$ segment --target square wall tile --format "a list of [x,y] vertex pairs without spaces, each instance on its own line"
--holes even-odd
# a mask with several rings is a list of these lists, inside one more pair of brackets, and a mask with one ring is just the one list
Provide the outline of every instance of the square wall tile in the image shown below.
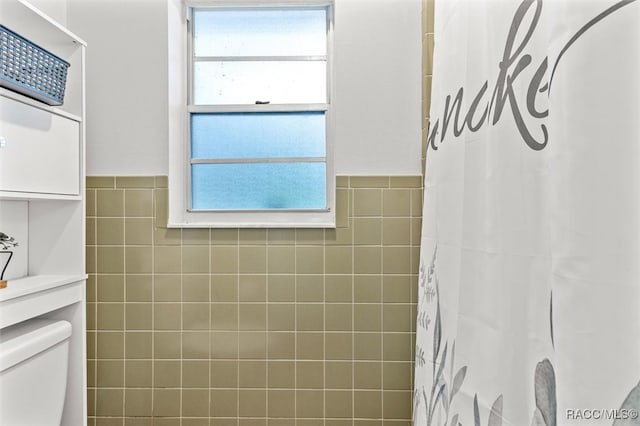
[[353,191],[353,214],[355,217],[359,217],[382,216],[382,189],[357,189]]
[[303,389],[322,389],[324,385],[324,365],[323,361],[298,361],[295,366],[296,388]]
[[211,251],[211,271],[214,273],[238,273],[239,271],[238,267],[239,255],[238,248],[233,246],[212,246]]
[[152,275],[148,274],[140,275],[139,273],[134,275],[126,275],[126,283],[125,296],[127,302],[151,302],[153,298],[152,295]]
[[[238,389],[225,390],[217,389],[212,389],[210,393],[210,410],[212,417],[236,417],[238,414],[238,403],[239,393]],[[238,420],[234,419],[234,424]]]
[[349,246],[327,246],[325,249],[325,272],[328,274],[348,274],[352,273],[353,267],[353,249]]
[[295,363],[292,361],[273,361],[269,360],[267,364],[268,388],[276,388],[293,389],[295,386]]
[[99,416],[122,416],[124,412],[123,401],[124,389],[97,389],[97,393],[96,414]]
[[239,336],[237,331],[215,331],[211,333],[211,355],[213,359],[238,359],[238,342]]
[[262,246],[240,246],[238,254],[239,258],[239,272],[246,274],[264,274],[267,270],[267,264],[266,247]]
[[382,381],[382,362],[359,361],[354,363],[354,389],[381,389]]
[[324,305],[325,317],[325,330],[330,331],[349,331],[353,329],[353,305],[348,303],[337,303],[333,304],[328,304]]
[[324,272],[324,251],[322,247],[308,246],[298,246],[295,251],[296,257],[296,273],[301,274],[318,274]]
[[323,333],[313,332],[298,332],[296,336],[296,358],[303,360],[305,359],[310,360],[319,360],[323,359],[324,351],[323,352],[324,342],[324,338]]
[[238,357],[241,359],[265,359],[267,352],[267,336],[266,332],[254,331],[239,332],[238,349]]
[[353,218],[354,245],[380,245],[382,242],[382,218]]
[[266,388],[267,376],[266,361],[243,361],[238,362],[239,371],[238,384],[239,388]]
[[182,389],[182,417],[208,417],[210,412],[209,407],[210,400],[209,389]]
[[96,255],[97,257],[97,272],[105,274],[124,274],[124,247],[102,246],[98,246]]
[[238,302],[239,282],[238,275],[228,274],[215,274],[211,276],[211,298],[213,302]]
[[125,215],[128,217],[152,217],[154,212],[153,203],[153,195],[154,191],[151,189],[127,189],[125,192]]
[[256,390],[240,389],[238,395],[239,404],[238,411],[240,417],[262,417],[266,416],[266,390]]
[[210,350],[211,346],[210,339],[210,331],[182,331],[182,359],[210,359]]
[[343,274],[339,275],[325,275],[325,301],[330,303],[351,302],[353,299],[353,276],[349,274]]
[[100,274],[95,277],[96,284],[97,298],[97,302],[122,302],[124,299],[124,288],[125,286],[124,275],[120,274],[112,274],[108,275],[104,274]]
[[180,389],[154,389],[153,394],[154,405],[153,406],[153,415],[157,417],[179,417],[181,413],[180,406],[181,399],[180,397]]
[[300,418],[321,418],[324,414],[324,405],[323,390],[296,390],[296,415]]
[[[267,336],[267,342],[268,358],[272,360],[290,360],[295,358],[296,356],[301,357],[301,353],[296,351],[297,347],[296,342],[296,334],[292,332],[269,332]],[[309,339],[305,339],[306,341],[305,345],[306,353],[313,353],[315,347],[311,348],[308,346],[313,346]]]
[[96,191],[96,215],[99,217],[124,217],[124,190],[119,190],[101,189]]
[[95,219],[96,231],[96,243],[99,245],[124,245],[124,218],[107,218],[99,217]]
[[317,303],[301,303],[296,305],[296,330],[301,331],[322,331],[324,328],[324,305]]
[[210,270],[210,254],[208,246],[182,246],[182,274],[207,274]]
[[240,275],[238,284],[239,298],[240,302],[265,302],[266,300],[267,275]]
[[353,361],[325,361],[325,389],[353,389]]
[[325,359],[330,360],[347,360],[352,359],[353,353],[352,349],[353,341],[353,335],[350,333],[328,332],[324,333],[325,341]]
[[207,274],[194,275],[196,274],[182,275],[182,300],[185,302],[208,302],[210,299],[210,276]]
[[151,360],[125,360],[125,386],[131,388],[150,388],[152,385],[152,368],[153,364]]
[[268,259],[267,270],[270,274],[295,273],[295,251],[294,246],[286,246],[269,246],[267,249],[267,255]]
[[210,307],[209,303],[182,303],[182,326],[183,330],[209,330],[210,326]]
[[295,275],[296,283],[295,294],[297,302],[324,302],[324,276],[319,274],[316,275]]
[[276,304],[270,303],[267,310],[268,320],[268,329],[271,331],[295,331],[295,305],[291,303],[278,303]]
[[280,390],[270,389],[268,392],[268,411],[269,417],[282,418],[289,418],[293,419],[295,416],[295,391],[291,390]]
[[153,242],[153,220],[150,218],[124,218],[125,233],[124,234],[125,244],[130,245],[151,245]]
[[352,391],[345,391],[331,390],[325,392],[326,409],[325,416],[331,418],[350,418],[353,416]]
[[369,419],[381,419],[382,410],[381,412],[382,405],[382,392],[375,390],[371,391],[361,390],[356,390],[354,393],[354,416],[358,418]]
[[154,248],[154,273],[181,273],[182,252],[181,247],[167,246],[158,246]]
[[152,389],[125,389],[124,414],[127,416],[152,416],[153,391]]
[[125,334],[125,343],[126,347],[125,354],[126,359],[151,359],[153,352],[153,333],[145,331],[127,331]]
[[239,362],[236,360],[212,360],[210,370],[211,378],[211,388],[238,388]]
[[181,363],[177,360],[153,360],[154,382],[154,387],[159,388],[177,388],[181,386]]
[[149,246],[127,246],[125,249],[125,270],[127,274],[148,274],[152,273],[153,265],[153,249]]
[[268,275],[268,302],[291,302],[295,301],[296,291],[295,275]]

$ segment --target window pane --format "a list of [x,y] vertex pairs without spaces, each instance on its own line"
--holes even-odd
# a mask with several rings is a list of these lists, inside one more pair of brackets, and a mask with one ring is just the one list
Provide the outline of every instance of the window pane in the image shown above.
[[289,10],[267,9],[257,10],[240,10],[236,9],[218,10],[201,10],[194,10],[194,51],[196,56],[306,56],[326,54],[326,9]]
[[326,103],[326,61],[271,61],[267,62],[257,61],[239,62],[195,62],[194,67],[194,105],[244,104],[253,104],[257,101],[268,101],[273,104],[296,103]]
[[191,158],[263,158],[286,157],[325,157],[325,112],[284,112],[282,113],[207,113],[191,114]]
[[192,210],[240,210],[263,209],[326,209],[326,196],[325,163],[246,163],[242,164],[192,164]]

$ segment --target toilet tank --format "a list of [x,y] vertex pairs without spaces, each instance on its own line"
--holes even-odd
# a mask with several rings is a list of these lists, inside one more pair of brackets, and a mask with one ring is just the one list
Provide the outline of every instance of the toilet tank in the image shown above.
[[69,341],[71,334],[71,324],[66,321],[58,321],[39,319],[32,319],[0,330],[0,425],[15,426],[38,426],[60,425],[65,397],[68,365]]

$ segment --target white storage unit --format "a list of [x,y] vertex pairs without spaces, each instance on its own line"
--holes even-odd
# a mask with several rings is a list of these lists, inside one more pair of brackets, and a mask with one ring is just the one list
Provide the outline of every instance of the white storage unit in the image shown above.
[[0,87],[0,230],[17,238],[19,243],[5,277],[9,287],[0,290],[0,329],[34,318],[65,320],[70,323],[73,331],[69,343],[69,365],[65,403],[61,425],[79,426],[87,424],[86,393],[86,349],[85,196],[85,149],[85,103],[84,92],[85,42],[24,0],[0,0],[0,23],[71,64],[68,73],[65,100],[62,106],[54,107]]

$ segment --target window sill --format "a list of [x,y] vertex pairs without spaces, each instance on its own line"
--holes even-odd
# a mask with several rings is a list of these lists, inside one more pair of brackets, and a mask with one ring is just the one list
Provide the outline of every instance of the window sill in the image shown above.
[[336,217],[334,209],[324,209],[322,210],[313,210],[247,211],[174,211],[175,215],[170,211],[167,227],[172,228],[336,228]]

